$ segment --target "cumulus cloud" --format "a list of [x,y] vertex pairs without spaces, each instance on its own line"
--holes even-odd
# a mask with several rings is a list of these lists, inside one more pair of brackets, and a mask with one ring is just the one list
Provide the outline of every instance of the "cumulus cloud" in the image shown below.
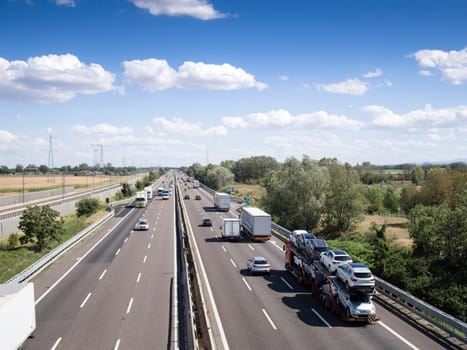
[[205,128],[200,125],[195,123],[191,123],[187,122],[180,118],[174,118],[172,121],[164,117],[157,117],[152,120],[155,124],[164,130],[171,133],[178,134],[194,136],[225,136],[228,132],[226,126],[214,126]]
[[222,18],[226,17],[226,15],[214,9],[211,3],[205,0],[129,0],[137,7],[147,10],[151,14],[155,16],[161,15],[176,16],[188,16],[203,20],[209,20]]
[[456,85],[462,84],[465,81],[467,81],[467,48],[462,49],[464,50],[458,51],[453,50],[448,52],[440,50],[419,50],[413,55],[422,69],[418,74],[427,75],[427,72],[431,72],[429,69],[439,70],[441,72],[443,81]]
[[438,128],[464,127],[467,123],[467,106],[459,106],[450,108],[438,109],[433,109],[431,105],[427,105],[422,109],[411,111],[405,114],[400,115],[383,106],[371,105],[363,108],[364,111],[372,115],[373,118],[370,124],[376,127],[389,128],[417,129]]
[[327,92],[343,94],[356,95],[363,95],[368,91],[367,83],[362,81],[357,78],[353,79],[348,79],[348,80],[336,83],[322,84],[316,84],[317,90],[323,90]]
[[274,110],[267,112],[254,113],[245,117],[233,116],[225,117],[222,119],[224,124],[230,128],[263,127],[282,128],[287,127],[293,129],[359,129],[364,125],[360,121],[354,120],[342,115],[331,115],[324,111],[318,111],[310,113],[301,114],[294,116],[287,111],[282,109],[280,110]]
[[70,100],[78,94],[95,94],[115,90],[114,83],[115,78],[113,74],[104,70],[102,66],[93,63],[89,65],[82,63],[76,56],[69,54],[63,55],[51,55],[32,57],[25,61],[9,61],[0,57],[0,99],[11,100],[22,102],[38,102],[42,103],[63,102]]
[[88,135],[92,134],[105,135],[124,135],[133,134],[133,129],[125,126],[120,127],[111,125],[106,123],[101,123],[103,124],[99,124],[92,126],[87,126],[79,125],[71,127],[71,130],[77,133],[82,134]]
[[377,68],[374,72],[368,72],[363,75],[363,77],[368,78],[375,78],[380,76],[384,73],[383,72],[381,69]]
[[8,143],[14,140],[16,136],[8,131],[4,130],[0,130],[0,143]]
[[256,81],[254,76],[241,69],[228,64],[217,65],[213,64],[206,64],[202,62],[185,62],[176,70],[170,67],[167,61],[150,58],[152,59],[127,61],[123,61],[124,71],[124,76],[127,82],[141,87],[145,90],[152,92],[176,87],[184,89],[233,90],[247,88],[256,88],[260,90],[267,88],[266,84]]

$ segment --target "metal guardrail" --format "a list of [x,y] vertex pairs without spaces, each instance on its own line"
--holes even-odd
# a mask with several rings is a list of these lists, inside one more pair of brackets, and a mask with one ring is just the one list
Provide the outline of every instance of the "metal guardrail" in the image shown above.
[[99,226],[109,219],[114,216],[115,212],[113,210],[105,216],[94,223],[66,241],[61,244],[38,260],[27,268],[7,281],[7,284],[13,283],[17,283],[26,282],[30,280],[39,273],[51,264],[75,244]]

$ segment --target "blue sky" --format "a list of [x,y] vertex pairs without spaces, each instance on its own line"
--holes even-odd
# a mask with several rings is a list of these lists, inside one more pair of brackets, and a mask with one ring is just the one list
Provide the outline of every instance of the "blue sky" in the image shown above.
[[282,161],[291,156],[301,158],[305,154],[313,158],[336,157],[340,162],[386,164],[450,161],[467,158],[467,4],[464,0],[432,1],[428,0],[328,1],[295,0],[281,1],[234,0],[0,0],[0,165],[48,164],[50,134],[53,139],[54,166],[94,163],[94,145],[103,144],[104,161],[115,165],[156,166],[176,166],[213,163],[258,155],[268,155]]

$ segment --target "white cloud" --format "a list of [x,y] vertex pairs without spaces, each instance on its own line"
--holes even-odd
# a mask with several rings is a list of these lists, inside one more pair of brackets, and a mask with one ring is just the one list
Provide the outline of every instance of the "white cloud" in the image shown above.
[[405,114],[401,115],[395,113],[389,109],[383,106],[370,105],[363,108],[364,111],[372,115],[373,119],[370,124],[377,127],[390,128],[397,128],[412,129],[416,128],[421,129],[425,129],[434,127],[439,128],[464,127],[467,123],[467,106],[460,106],[434,110],[431,105],[427,105],[422,109],[411,111]]
[[418,73],[419,75],[424,76],[432,76],[434,75],[431,71],[427,70],[420,70]]
[[217,65],[213,64],[206,64],[202,62],[185,62],[179,67],[177,71],[170,67],[166,60],[153,59],[127,61],[123,61],[125,78],[128,83],[140,86],[144,89],[152,92],[176,87],[186,89],[233,90],[247,88],[256,88],[260,90],[267,88],[266,84],[256,81],[254,76],[241,69],[228,64]]
[[15,135],[9,132],[4,130],[0,130],[0,143],[8,143],[14,140],[15,139]]
[[13,100],[23,102],[39,102],[43,103],[64,102],[73,98],[78,94],[95,94],[114,90],[114,74],[104,70],[102,66],[93,63],[89,65],[84,64],[75,56],[70,54],[56,55],[51,55],[31,57],[26,61],[9,61],[0,57],[0,99]]
[[223,121],[226,126],[233,128],[260,127],[270,127],[283,128],[287,127],[293,129],[360,129],[364,124],[356,120],[354,120],[342,115],[331,115],[324,111],[319,111],[292,116],[288,111],[280,109],[282,110],[274,110],[267,112],[254,113],[244,117],[224,117]]
[[380,69],[378,68],[373,72],[368,72],[363,75],[363,77],[368,78],[373,78],[381,76],[383,73],[384,72]]
[[336,83],[324,84],[316,84],[317,90],[322,90],[333,93],[345,94],[354,95],[363,95],[368,91],[367,83],[363,82],[356,78],[354,79],[348,79],[348,80]]
[[413,55],[421,68],[425,68],[438,69],[442,74],[442,79],[447,82],[456,85],[462,84],[465,81],[467,81],[467,48],[462,49],[464,50],[458,51],[452,50],[448,52],[440,50],[419,50]]
[[106,123],[101,123],[103,124],[99,124],[92,126],[85,126],[79,125],[71,127],[71,130],[77,133],[82,134],[91,135],[89,134],[108,135],[124,135],[133,134],[133,129],[125,126],[119,127],[111,125]]
[[180,118],[174,118],[173,120],[169,120],[164,117],[157,117],[153,119],[153,122],[164,130],[175,134],[179,134],[193,136],[222,136],[227,135],[228,132],[226,126],[215,126],[207,128],[203,128],[200,124],[192,123],[187,122]]
[[391,81],[386,79],[385,78],[384,82],[387,86],[391,87],[393,85]]
[[289,79],[289,77],[285,75],[282,75],[281,77],[280,75],[278,79],[282,81],[288,81]]
[[159,16],[157,15],[180,16],[188,16],[204,20],[208,20],[222,18],[226,17],[226,15],[221,13],[214,9],[212,5],[206,0],[130,0],[135,6],[149,11],[152,15]]
[[75,7],[75,0],[55,0],[55,3],[59,6],[64,6]]

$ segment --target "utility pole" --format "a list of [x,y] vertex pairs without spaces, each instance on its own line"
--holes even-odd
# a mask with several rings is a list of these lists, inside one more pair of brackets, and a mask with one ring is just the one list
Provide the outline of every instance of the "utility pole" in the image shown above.
[[55,178],[53,174],[54,166],[53,146],[53,138],[51,133],[49,133],[49,146],[48,165],[48,182],[51,183],[55,183]]

